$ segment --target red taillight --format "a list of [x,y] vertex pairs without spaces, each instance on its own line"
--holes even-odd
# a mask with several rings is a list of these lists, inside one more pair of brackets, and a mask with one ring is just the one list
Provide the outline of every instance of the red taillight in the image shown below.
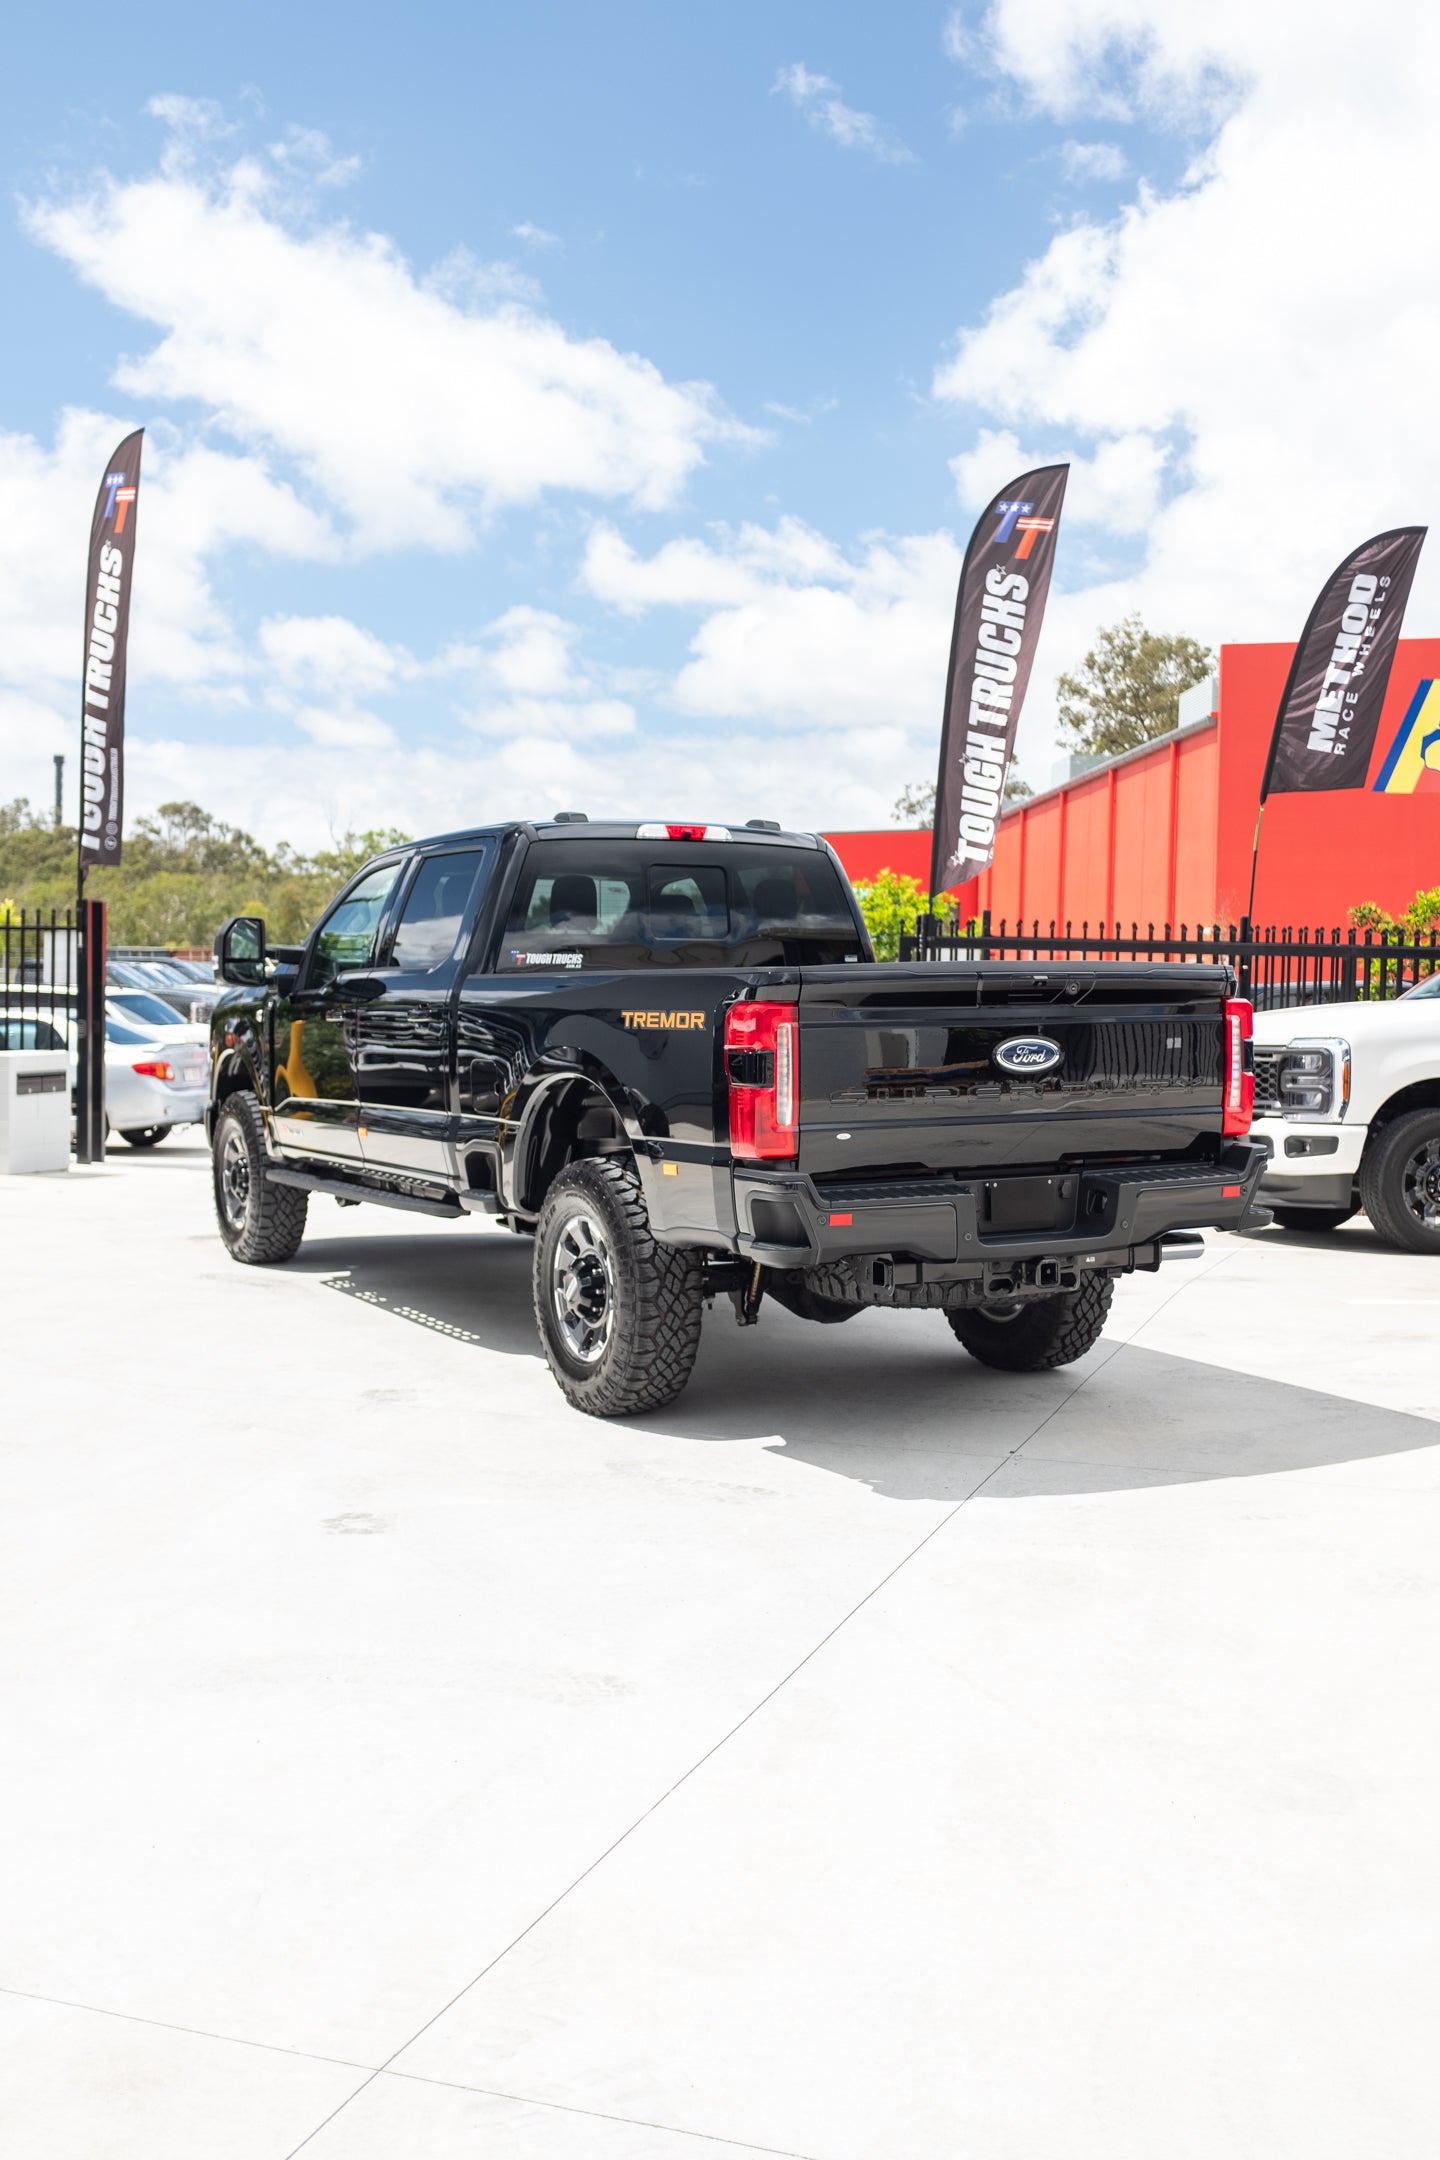
[[793,1159],[797,1154],[799,1085],[798,1023],[794,1005],[755,1001],[732,1004],[726,1015],[724,1043],[728,1087],[731,1153],[746,1159]]
[[175,1069],[167,1060],[136,1062],[132,1068],[137,1074],[172,1084],[176,1077]]
[[1253,1035],[1253,1007],[1248,1000],[1232,999],[1226,1001],[1224,1009],[1225,1045],[1225,1066],[1222,1135],[1239,1136],[1249,1133],[1254,1106],[1253,1052],[1250,1048]]
[[685,841],[699,841],[704,838],[706,829],[703,824],[667,823],[666,828],[667,837],[672,840]]

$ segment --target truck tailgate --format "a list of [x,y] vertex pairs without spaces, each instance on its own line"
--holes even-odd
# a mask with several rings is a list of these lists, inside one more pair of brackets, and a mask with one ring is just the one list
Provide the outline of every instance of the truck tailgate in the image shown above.
[[[800,1170],[818,1177],[913,1171],[1050,1169],[1076,1157],[1182,1156],[1203,1136],[1222,1131],[1223,1006],[1231,985],[1225,969],[1174,963],[1091,963],[1074,967],[982,962],[804,970],[800,988]],[[995,1058],[1001,1046],[1032,1037],[1060,1052],[1044,1071],[1007,1072]]]

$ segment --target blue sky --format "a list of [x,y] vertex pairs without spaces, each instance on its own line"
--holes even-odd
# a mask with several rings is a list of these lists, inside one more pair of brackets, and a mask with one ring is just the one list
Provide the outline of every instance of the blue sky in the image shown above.
[[[7,53],[0,259],[13,331],[0,357],[0,796],[46,793],[50,751],[70,748],[84,530],[107,439],[142,421],[150,431],[132,645],[131,806],[185,793],[275,839],[393,819],[413,827],[558,806],[883,824],[900,787],[933,772],[957,551],[989,490],[1038,455],[1076,459],[1048,632],[1021,741],[1021,769],[1043,784],[1054,755],[1052,678],[1125,610],[1209,638],[1287,634],[1330,562],[1374,524],[1425,515],[1430,456],[1410,371],[1434,282],[1403,227],[1385,234],[1333,171],[1336,130],[1414,202],[1435,187],[1402,124],[1432,29],[1405,0],[1357,69],[1341,8],[1220,1],[1199,24],[1152,0],[1001,0],[987,7],[541,5],[377,7],[29,11]],[[1257,498],[1294,509],[1284,547],[1235,547]],[[1364,441],[1337,461],[1326,447],[1364,376]],[[1335,262],[1347,263],[1348,319],[1336,322]]]

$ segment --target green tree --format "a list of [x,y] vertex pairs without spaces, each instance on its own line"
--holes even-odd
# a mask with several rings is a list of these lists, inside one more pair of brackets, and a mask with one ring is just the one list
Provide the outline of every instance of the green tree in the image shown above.
[[[88,895],[108,901],[111,943],[176,947],[208,947],[220,922],[235,913],[261,913],[275,943],[298,943],[332,898],[366,860],[409,837],[396,829],[349,833],[309,856],[282,842],[272,853],[240,828],[223,823],[195,803],[164,803],[153,816],[138,819],[126,838],[123,861],[116,869],[91,871],[85,884]],[[0,889],[18,909],[67,910],[75,901],[75,828],[56,828],[22,800],[0,806]]]
[[[936,785],[932,783],[926,785],[913,784],[907,787],[896,801],[892,814],[899,819],[927,828],[933,828],[936,799]],[[1005,782],[1002,799],[1007,803],[1030,797],[1033,793],[1031,786],[1012,772]]]
[[1172,730],[1177,725],[1179,695],[1204,680],[1213,667],[1213,651],[1190,637],[1148,632],[1138,614],[1100,632],[1075,675],[1060,675],[1057,685],[1060,726],[1077,752],[1109,755],[1132,749]]

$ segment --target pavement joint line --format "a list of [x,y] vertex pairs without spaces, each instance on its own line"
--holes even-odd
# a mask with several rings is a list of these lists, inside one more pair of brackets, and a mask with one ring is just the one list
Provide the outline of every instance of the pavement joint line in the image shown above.
[[363,2071],[370,2066],[352,2060],[244,2036],[192,2027],[178,2022],[13,1987],[0,1983],[0,1996],[26,2000],[132,2023],[226,2044],[280,2053],[295,2058]]
[[[969,1493],[951,1506],[921,1539],[892,1566],[774,1685],[508,1942],[483,1967],[318,2124],[283,2159],[292,2160],[379,2076],[390,2072],[395,2062],[484,1979],[638,1830],[796,1678],[864,1607],[898,1576],[1015,1457],[1017,1450],[1006,1453]],[[1064,1405],[1063,1401],[1035,1428],[1038,1432]],[[1065,1403],[1085,1384],[1083,1380],[1067,1392]]]
[[725,2145],[733,2149],[777,2156],[777,2160],[821,2160],[821,2156],[802,2152],[796,2148],[778,2148],[715,2132],[707,2132],[553,2100],[412,2072],[384,2069],[378,2075],[510,2101],[519,2104],[655,2130],[673,2136],[682,2136]]

